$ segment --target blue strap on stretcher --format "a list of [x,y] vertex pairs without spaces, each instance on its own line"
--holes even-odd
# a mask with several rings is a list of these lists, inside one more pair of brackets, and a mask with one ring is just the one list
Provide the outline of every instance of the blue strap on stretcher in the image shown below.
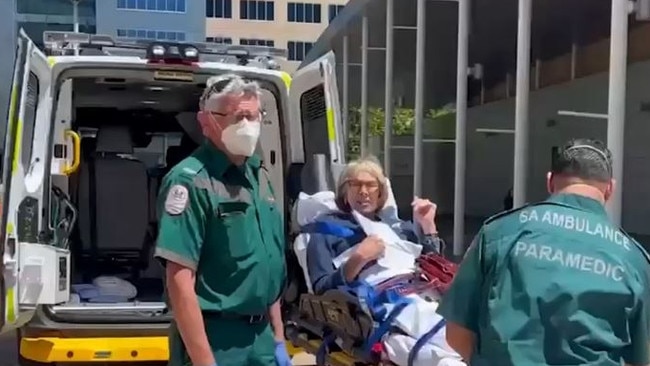
[[323,341],[317,351],[316,356],[316,364],[319,366],[326,366],[326,357],[329,352],[329,348],[331,344],[335,342],[336,338],[336,334],[328,330],[327,330],[324,335]]
[[[346,290],[354,294],[370,312],[372,317],[377,323],[374,330],[364,344],[364,352],[369,355],[375,343],[379,342],[384,335],[389,331],[393,322],[399,315],[412,301],[412,299],[400,295],[396,289],[389,289],[378,293],[376,289],[365,281],[356,281],[346,287],[342,287],[341,290]],[[394,304],[393,308],[389,313],[385,304]]]
[[445,319],[442,319],[437,323],[428,331],[418,339],[413,347],[409,353],[408,357],[408,361],[407,365],[412,366],[418,355],[422,347],[434,336],[446,325]]

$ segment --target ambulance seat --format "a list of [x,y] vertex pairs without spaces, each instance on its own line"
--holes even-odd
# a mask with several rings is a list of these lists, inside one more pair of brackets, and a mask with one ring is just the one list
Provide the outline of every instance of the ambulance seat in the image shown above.
[[98,130],[96,151],[86,162],[86,168],[81,173],[80,199],[89,201],[88,207],[81,206],[80,216],[88,216],[89,220],[85,223],[88,227],[81,229],[81,260],[78,264],[89,267],[93,275],[106,274],[109,270],[121,273],[128,270],[135,276],[148,266],[149,254],[153,240],[149,227],[149,185],[146,165],[133,157],[133,144],[130,129],[126,126],[103,126]]

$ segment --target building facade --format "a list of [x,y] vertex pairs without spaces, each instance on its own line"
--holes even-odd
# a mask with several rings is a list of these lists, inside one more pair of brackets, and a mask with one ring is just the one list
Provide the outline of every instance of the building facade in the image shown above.
[[288,68],[294,69],[298,66],[322,32],[334,18],[347,2],[347,0],[315,0],[308,2],[301,2],[289,0],[205,0],[206,28],[206,41],[210,42],[230,44],[270,46],[287,50],[289,63]]
[[172,41],[192,41],[196,42],[205,40],[205,26],[203,20],[205,16],[205,2],[197,0],[102,0],[97,2],[97,33],[109,35],[115,38],[130,39],[146,39]]
[[[42,46],[43,40],[43,34],[44,30],[57,31],[70,31],[74,30],[73,3],[69,0],[3,0],[8,5],[0,15],[0,43],[11,46],[7,50],[15,50],[17,35],[22,28],[26,33],[37,45]],[[15,51],[0,53],[0,115],[5,121],[8,113],[9,96],[12,80]],[[94,33],[96,28],[95,19],[95,0],[81,0],[78,4],[78,22],[80,31]],[[0,126],[0,136],[4,136],[5,123]]]

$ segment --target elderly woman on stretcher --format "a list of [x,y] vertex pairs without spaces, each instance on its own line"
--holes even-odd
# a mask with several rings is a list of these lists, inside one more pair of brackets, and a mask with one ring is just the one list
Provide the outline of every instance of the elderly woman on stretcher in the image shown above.
[[316,220],[307,248],[307,265],[313,291],[318,294],[333,289],[345,288],[353,291],[361,289],[357,294],[361,303],[365,302],[368,309],[383,309],[380,314],[372,314],[376,323],[390,322],[390,330],[381,336],[385,358],[398,365],[464,365],[459,355],[445,342],[445,322],[436,312],[441,291],[450,281],[453,274],[444,272],[448,265],[440,255],[445,244],[438,236],[435,221],[436,205],[428,200],[415,197],[412,203],[414,223],[399,220],[395,209],[385,209],[390,188],[381,168],[373,159],[363,159],[347,165],[339,180],[336,195],[337,211],[323,215]]

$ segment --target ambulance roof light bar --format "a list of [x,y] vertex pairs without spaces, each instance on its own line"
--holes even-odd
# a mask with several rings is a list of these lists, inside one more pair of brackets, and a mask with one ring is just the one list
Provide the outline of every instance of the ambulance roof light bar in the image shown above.
[[83,48],[97,48],[101,49],[105,47],[147,51],[147,56],[150,56],[155,45],[161,45],[164,47],[170,47],[174,46],[185,49],[189,47],[192,47],[198,50],[199,55],[218,55],[234,57],[243,65],[248,65],[251,60],[264,63],[264,60],[269,60],[275,58],[287,58],[287,50],[270,47],[260,46],[229,45],[223,44],[174,42],[150,40],[133,40],[129,41],[119,40],[114,40],[110,35],[79,33],[67,31],[45,31],[43,34],[43,39],[46,50],[54,54],[66,55],[76,47]]

